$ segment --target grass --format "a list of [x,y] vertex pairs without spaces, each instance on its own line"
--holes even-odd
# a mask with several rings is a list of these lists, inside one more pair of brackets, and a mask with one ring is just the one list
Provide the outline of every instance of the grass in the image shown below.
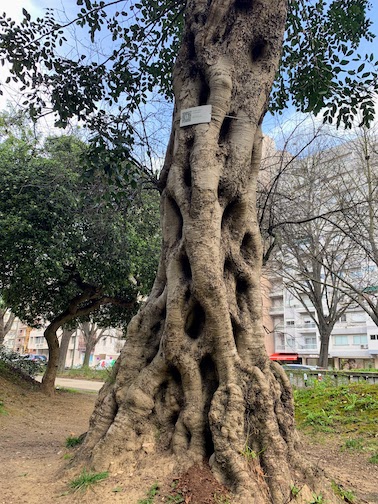
[[368,461],[369,461],[369,463],[373,464],[378,465],[378,452],[376,453],[370,457]]
[[181,493],[177,493],[173,495],[168,495],[165,500],[166,503],[175,504],[180,504],[185,502],[185,500],[182,494]]
[[349,438],[351,439],[347,439],[342,447],[343,450],[354,450],[359,451],[363,450],[364,446],[364,442],[363,439],[355,438]]
[[76,394],[80,393],[79,391],[73,388],[63,387],[56,386],[56,390],[60,393]]
[[82,443],[84,438],[82,437],[77,437],[71,436],[73,437],[67,437],[65,441],[65,446],[68,448],[72,448]]
[[[321,432],[325,443],[328,435],[338,435],[342,444],[341,450],[365,452],[372,457],[368,460],[372,463],[378,463],[378,439],[376,435],[378,428],[378,385],[363,383],[351,383],[336,387],[326,381],[314,383],[313,388],[299,389],[294,391],[296,421],[298,428],[311,435]],[[376,462],[371,460],[376,456]]]
[[3,400],[0,399],[0,415],[6,415],[8,414],[4,406],[4,404]]
[[313,493],[312,495],[312,499],[309,504],[325,504],[325,501],[322,495],[323,494],[319,494]]
[[139,500],[137,504],[153,504],[155,496],[159,493],[159,486],[157,482],[155,482],[151,487],[147,493],[147,498]]
[[108,472],[94,473],[96,472],[87,472],[85,468],[80,475],[69,483],[69,487],[74,491],[85,491],[93,485],[107,478],[109,474]]
[[356,497],[355,496],[353,492],[346,489],[341,485],[339,485],[334,481],[331,482],[332,489],[336,496],[340,497],[343,500],[347,502],[352,503],[354,502]]
[[88,367],[81,367],[83,368],[65,370],[64,372],[58,374],[59,377],[68,378],[84,379],[91,380],[106,381],[109,377],[112,368],[108,369],[100,370]]

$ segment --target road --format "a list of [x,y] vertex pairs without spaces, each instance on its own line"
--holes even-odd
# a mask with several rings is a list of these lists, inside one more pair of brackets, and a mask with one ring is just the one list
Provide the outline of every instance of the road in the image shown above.
[[[104,382],[86,380],[67,378],[62,378],[58,377],[55,381],[55,386],[59,388],[66,388],[79,390],[86,391],[95,391],[95,392],[99,391],[102,386]],[[42,376],[37,376],[36,378],[37,382],[42,380]]]

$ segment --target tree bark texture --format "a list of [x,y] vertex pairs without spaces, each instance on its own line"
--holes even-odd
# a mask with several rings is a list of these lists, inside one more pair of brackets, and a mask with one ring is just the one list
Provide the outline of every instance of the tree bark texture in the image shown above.
[[45,394],[49,395],[53,395],[55,392],[55,381],[57,373],[58,368],[59,356],[59,341],[57,335],[57,331],[66,320],[61,321],[59,318],[53,320],[46,328],[44,332],[44,336],[47,342],[49,351],[49,357],[47,365],[46,370],[42,378],[41,389]]
[[67,354],[70,341],[72,336],[75,331],[75,329],[71,329],[63,328],[60,344],[59,353],[58,368],[58,372],[63,372],[65,369]]
[[[267,107],[268,98],[279,63],[287,8],[287,0],[215,0],[211,1],[188,0],[183,40],[174,71],[175,110],[171,137],[161,178],[162,195],[161,208],[163,236],[162,255],[156,280],[148,300],[129,325],[126,344],[114,368],[113,380],[101,390],[80,455],[96,467],[103,467],[111,462],[125,463],[138,452],[151,452],[158,446],[171,449],[181,463],[190,464],[208,458],[215,474],[235,491],[241,502],[289,502],[290,486],[305,472],[296,451],[291,387],[281,366],[269,360],[264,345],[260,283],[262,248],[256,213],[256,183],[260,164],[262,136],[260,126]],[[212,104],[211,123],[180,128],[180,110],[206,104]]]
[[328,369],[329,351],[329,346],[331,334],[333,327],[333,326],[329,329],[327,326],[327,329],[322,331],[321,334],[321,342],[318,362],[319,366],[323,368]]

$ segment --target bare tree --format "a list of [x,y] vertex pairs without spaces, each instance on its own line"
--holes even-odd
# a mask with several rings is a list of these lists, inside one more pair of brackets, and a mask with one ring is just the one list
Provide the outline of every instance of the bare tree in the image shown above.
[[368,314],[378,326],[378,139],[376,129],[361,128],[354,132],[354,136],[335,151],[342,158],[343,170],[338,189],[333,196],[343,211],[340,217],[335,220],[335,216],[324,216],[328,226],[333,226],[338,233],[348,237],[351,246],[354,250],[355,258],[345,270],[332,272],[339,277],[339,289],[346,294]]
[[85,352],[83,364],[83,368],[89,366],[90,356],[94,349],[96,345],[106,334],[107,328],[102,328],[98,327],[97,323],[92,321],[85,321],[78,324],[85,342]]

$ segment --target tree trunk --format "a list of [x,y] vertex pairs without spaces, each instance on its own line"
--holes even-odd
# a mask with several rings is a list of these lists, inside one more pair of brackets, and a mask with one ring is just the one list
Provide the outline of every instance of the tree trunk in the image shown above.
[[86,344],[85,353],[82,367],[89,367],[90,356],[92,352],[95,345],[95,342],[93,341],[87,341]]
[[98,342],[105,332],[105,328],[98,329],[96,323],[87,321],[86,322],[82,322],[79,326],[81,330],[84,337],[86,347],[84,356],[83,367],[89,367],[90,356],[94,348]]
[[[114,380],[106,384],[100,393],[80,455],[96,467],[125,462],[140,452],[147,452],[157,446],[156,431],[160,434],[159,445],[170,448],[182,467],[209,458],[214,473],[237,493],[241,502],[250,504],[264,502],[284,503],[290,500],[290,486],[295,484],[298,476],[310,475],[296,451],[292,396],[290,384],[281,366],[269,360],[265,349],[261,315],[260,280],[262,249],[256,214],[256,182],[260,163],[262,135],[260,129],[272,83],[278,67],[286,16],[287,0],[214,0],[210,2],[189,0],[185,16],[186,26],[174,73],[175,108],[172,134],[161,178],[163,245],[158,274],[150,297],[129,325],[126,343],[114,370]],[[212,123],[179,128],[180,110],[205,104],[212,104]],[[252,468],[247,453],[255,453]]]
[[331,331],[327,330],[328,331],[324,331],[324,330],[320,332],[320,343],[321,341],[320,348],[318,364],[321,367],[327,369],[328,367],[329,345]]
[[[336,322],[340,317],[345,310],[344,309],[340,310],[331,310],[334,314],[333,316],[329,315],[324,317],[320,303],[318,305],[319,309],[316,309],[318,316],[318,320],[317,324],[318,326],[320,337],[320,350],[319,354],[318,365],[323,368],[328,368],[329,344],[332,331]],[[337,301],[334,305],[337,306]]]
[[54,321],[48,325],[44,332],[44,336],[47,342],[49,351],[49,358],[46,370],[42,379],[41,389],[45,394],[49,395],[53,395],[55,391],[55,381],[57,373],[58,368],[59,356],[59,341],[57,337],[57,331],[63,322],[58,321]]
[[75,329],[65,329],[64,327],[62,334],[59,353],[58,370],[58,372],[63,372],[65,368],[66,361],[69,344],[70,341],[73,333],[75,332]]
[[12,326],[15,316],[12,312],[9,312],[9,315],[7,320],[5,323],[5,317],[8,310],[2,310],[0,307],[0,346],[4,345],[4,341],[5,337],[10,330]]

